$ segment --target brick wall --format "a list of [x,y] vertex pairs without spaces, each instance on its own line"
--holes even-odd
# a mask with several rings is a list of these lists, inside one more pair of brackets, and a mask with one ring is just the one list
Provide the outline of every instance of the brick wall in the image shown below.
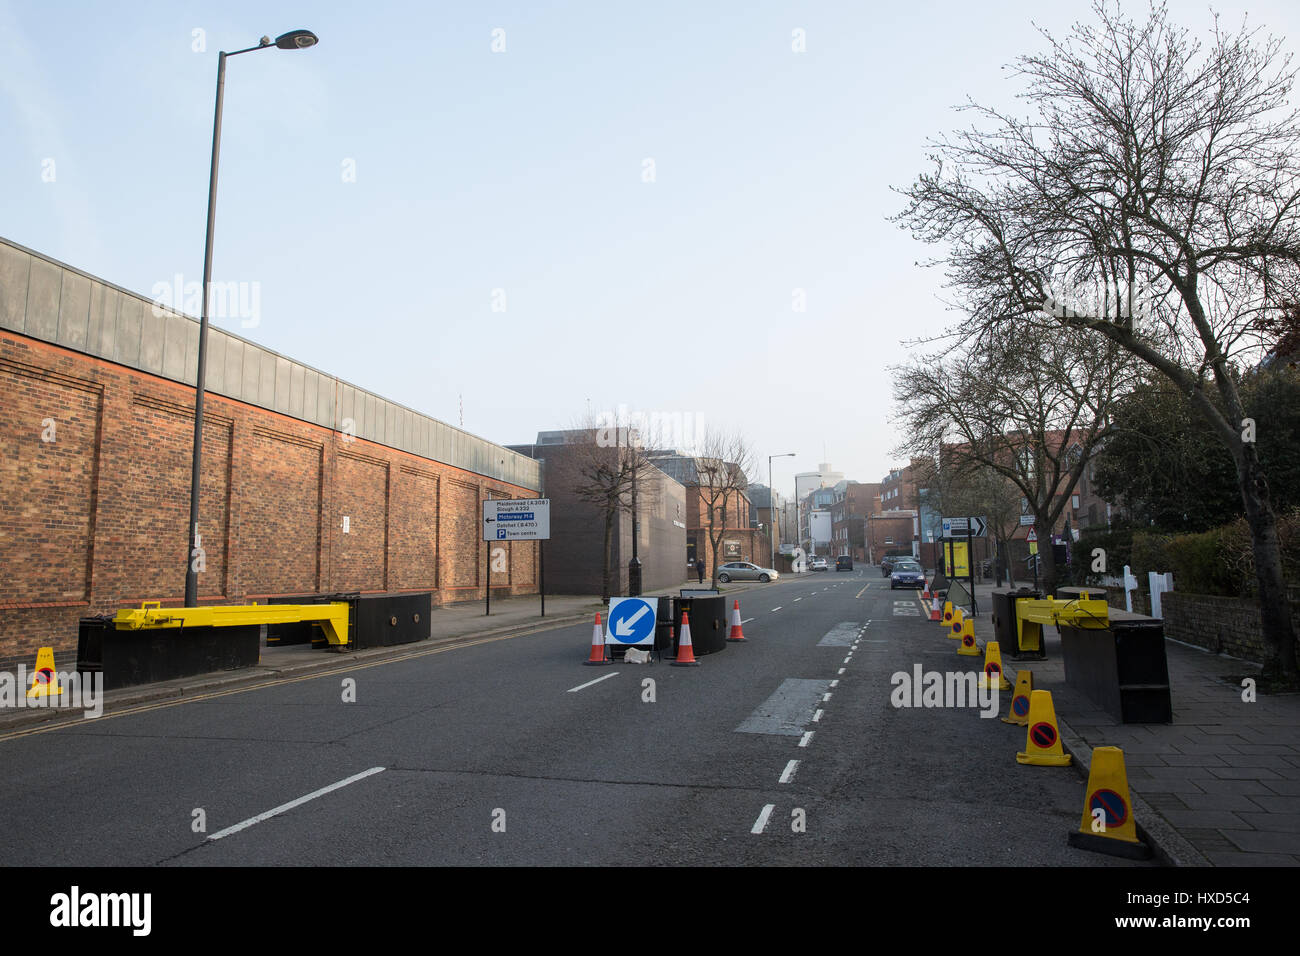
[[[177,606],[183,599],[194,389],[176,382],[10,332],[0,333],[0,656],[0,667],[33,662],[39,646],[53,645],[59,667],[73,666],[78,618],[153,599]],[[198,579],[201,603],[227,603],[315,591],[432,590],[435,604],[481,597],[490,559],[480,538],[480,501],[487,497],[534,497],[534,491],[210,393],[205,408],[200,532],[206,565]],[[503,593],[536,593],[535,543],[506,545],[505,568],[492,574],[491,585]]]
[[[1267,655],[1262,634],[1258,602],[1246,599],[1188,594],[1175,591],[1162,594],[1161,601],[1166,637],[1246,660],[1262,662]],[[1297,618],[1297,607],[1292,605],[1293,623]]]

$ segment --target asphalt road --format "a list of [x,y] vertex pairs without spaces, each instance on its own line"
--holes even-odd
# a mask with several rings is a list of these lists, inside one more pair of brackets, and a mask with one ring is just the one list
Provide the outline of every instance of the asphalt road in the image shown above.
[[[69,724],[0,741],[6,773],[0,783],[0,865],[475,865],[479,864],[1012,865],[1133,866],[1125,861],[1070,849],[1065,836],[1079,825],[1084,787],[1073,769],[1019,766],[1025,729],[980,717],[978,708],[894,708],[892,674],[978,669],[922,612],[914,591],[891,592],[875,567],[795,576],[740,595],[746,642],[702,658],[698,669],[655,664],[585,667],[591,624],[438,649],[402,660]],[[344,701],[347,678],[355,680],[355,702]]]

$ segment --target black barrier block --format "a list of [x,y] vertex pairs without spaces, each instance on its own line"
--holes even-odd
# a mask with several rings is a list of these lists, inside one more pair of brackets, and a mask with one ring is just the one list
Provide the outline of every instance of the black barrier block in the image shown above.
[[415,642],[429,638],[431,631],[431,592],[364,595],[354,598],[354,626],[351,636],[351,645],[356,648],[391,646]]
[[1116,609],[1110,609],[1110,627],[1104,629],[1064,626],[1060,628],[1067,686],[1077,688],[1122,723],[1172,723],[1172,706],[1162,621]]
[[132,630],[114,628],[108,619],[83,618],[79,635],[78,670],[102,671],[105,691],[219,671],[236,670],[257,665],[260,658],[261,626],[165,628]]
[[1038,650],[1028,650],[1020,648],[1016,614],[1016,602],[1025,599],[1038,599],[1041,595],[1036,591],[1024,587],[1016,589],[1000,589],[992,591],[992,609],[991,622],[1003,656],[1023,660],[1039,660],[1046,659],[1044,634],[1040,635]]
[[726,619],[726,598],[721,596],[681,597],[673,599],[673,655],[676,657],[682,613],[685,611],[690,628],[693,652],[696,657],[726,650],[727,645],[726,638],[729,631]]

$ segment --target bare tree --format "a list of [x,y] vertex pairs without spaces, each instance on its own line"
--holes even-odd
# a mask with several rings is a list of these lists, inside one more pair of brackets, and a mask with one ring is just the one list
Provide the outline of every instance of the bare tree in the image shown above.
[[[1116,397],[1131,387],[1133,361],[1119,348],[1106,342],[1091,345],[1033,329],[994,329],[956,353],[918,357],[895,371],[896,400],[907,437],[898,450],[938,460],[940,473],[949,482],[949,499],[957,495],[953,489],[989,471],[1017,488],[1045,539],[1057,526],[1078,480],[1107,434],[1110,409]],[[1045,587],[1049,593],[1056,588],[1058,573],[1050,542],[1040,548]]]
[[618,591],[621,577],[613,561],[614,530],[623,514],[633,514],[633,533],[636,533],[637,512],[653,504],[658,493],[658,483],[646,480],[648,470],[653,468],[646,454],[646,440],[634,430],[617,424],[612,425],[589,417],[565,433],[565,448],[557,457],[557,473],[577,497],[596,506],[603,522],[602,575],[602,599],[607,600]]
[[694,467],[700,501],[705,513],[712,558],[711,564],[713,587],[718,585],[719,552],[726,532],[728,516],[737,521],[743,514],[742,500],[750,482],[748,475],[753,470],[754,462],[753,452],[746,439],[739,433],[709,429],[700,441]]
[[910,202],[898,220],[924,240],[949,246],[942,261],[969,317],[962,332],[974,336],[996,324],[1067,326],[1067,333],[1115,343],[1168,377],[1231,455],[1253,544],[1264,636],[1272,651],[1264,676],[1294,683],[1299,677],[1270,491],[1253,441],[1256,423],[1246,419],[1236,376],[1265,351],[1286,305],[1300,301],[1300,117],[1289,102],[1295,74],[1277,39],[1246,28],[1226,33],[1216,19],[1205,46],[1168,21],[1164,5],[1154,5],[1142,23],[1126,18],[1115,3],[1094,2],[1095,26],[1077,24],[1063,41],[1043,31],[1048,51],[1019,58],[1013,70],[1037,116],[1023,118],[971,103],[985,130],[973,126],[935,143],[936,168],[905,190]]

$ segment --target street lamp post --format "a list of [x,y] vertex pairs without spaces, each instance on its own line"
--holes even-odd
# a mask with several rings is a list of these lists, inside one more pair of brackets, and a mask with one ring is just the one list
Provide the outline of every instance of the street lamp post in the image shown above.
[[191,494],[186,565],[185,607],[197,607],[198,575],[197,567],[201,551],[201,540],[198,529],[200,497],[201,451],[203,426],[207,340],[209,320],[209,307],[216,197],[226,61],[227,57],[271,47],[287,50],[304,49],[315,45],[319,39],[310,30],[295,30],[281,35],[273,42],[264,35],[258,45],[228,53],[223,51],[219,53],[207,215],[201,311],[197,366],[194,431],[191,476]]
[[[795,453],[788,453],[768,456],[769,468],[769,520],[772,517],[774,510],[774,491],[772,481],[772,462],[775,457],[795,457]],[[769,537],[771,542],[770,558],[772,567],[775,568],[775,521],[768,520],[770,524],[774,526],[770,529]]]

